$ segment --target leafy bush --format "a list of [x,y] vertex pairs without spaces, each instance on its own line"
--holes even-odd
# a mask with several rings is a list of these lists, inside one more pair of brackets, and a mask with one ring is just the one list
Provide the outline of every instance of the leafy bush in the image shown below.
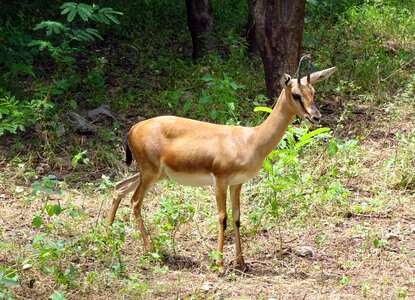
[[2,96],[0,96],[0,136],[6,133],[10,133],[15,134],[19,130],[23,132],[29,126],[34,124],[40,120],[42,120],[48,112],[54,108],[54,104],[38,99],[34,99],[30,101],[18,101],[15,96],[11,96],[8,92]]
[[198,112],[202,116],[208,114],[211,120],[217,120],[222,123],[229,124],[236,124],[237,122],[236,111],[238,111],[239,101],[240,98],[236,91],[243,88],[246,86],[234,82],[231,78],[226,75],[221,79],[214,78],[209,75],[205,75],[202,79],[206,85],[206,88],[202,90],[199,100]]

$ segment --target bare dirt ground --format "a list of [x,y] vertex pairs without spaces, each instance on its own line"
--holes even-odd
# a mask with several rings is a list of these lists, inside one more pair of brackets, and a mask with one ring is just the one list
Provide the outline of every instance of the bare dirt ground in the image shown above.
[[[375,208],[361,212],[351,210],[344,214],[326,214],[324,210],[318,211],[298,227],[288,222],[281,224],[280,231],[261,228],[254,233],[248,225],[242,228],[244,256],[250,269],[243,273],[233,268],[233,236],[231,226],[227,229],[224,254],[226,273],[222,276],[211,269],[209,253],[216,249],[216,225],[214,200],[211,189],[197,189],[177,188],[178,192],[168,191],[174,196],[192,194],[196,211],[192,220],[179,226],[174,234],[175,248],[160,260],[152,261],[143,260],[142,244],[135,228],[129,207],[129,202],[126,198],[119,209],[117,225],[124,224],[125,242],[121,243],[118,252],[124,270],[118,275],[110,271],[110,265],[116,265],[110,259],[111,245],[99,247],[100,243],[99,236],[104,235],[103,226],[99,224],[110,207],[110,195],[93,192],[94,188],[74,190],[68,188],[59,198],[63,207],[68,203],[82,211],[83,217],[72,218],[64,213],[49,231],[48,238],[64,239],[83,250],[62,252],[54,259],[59,264],[45,264],[51,268],[65,269],[69,264],[75,265],[76,273],[74,282],[66,283],[66,299],[314,299],[410,299],[415,297],[415,199],[413,189],[399,189],[386,182],[383,166],[386,160],[397,152],[396,132],[413,134],[414,129],[409,112],[405,121],[387,124],[378,118],[367,127],[366,134],[360,143],[363,155],[358,159],[359,177],[344,182],[350,192],[348,199],[351,208],[370,206]],[[32,224],[32,216],[41,210],[43,202],[25,200],[29,195],[29,184],[15,178],[15,165],[4,160],[0,165],[2,169],[2,179],[0,183],[0,266],[7,268],[13,267],[19,277],[20,288],[8,288],[17,299],[46,299],[55,291],[62,291],[63,283],[59,282],[58,273],[36,265],[40,258],[32,248],[35,236],[48,231],[43,227],[37,230]],[[147,218],[158,205],[158,198],[170,183],[160,183],[146,201],[146,222],[152,234],[155,228]],[[242,224],[249,224],[246,213],[251,205],[248,188],[242,199]],[[21,267],[25,260],[30,263],[30,267]],[[85,238],[92,229],[94,234]]]

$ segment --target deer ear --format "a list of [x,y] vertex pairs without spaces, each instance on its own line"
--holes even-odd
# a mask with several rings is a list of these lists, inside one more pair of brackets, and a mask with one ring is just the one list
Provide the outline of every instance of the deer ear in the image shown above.
[[287,74],[283,74],[280,80],[280,84],[281,88],[286,89],[284,88],[291,87],[292,83],[291,82],[291,76]]
[[[334,67],[330,68],[315,72],[310,74],[310,82],[311,84],[322,81],[326,79],[332,75],[335,72],[336,68],[337,67]],[[302,84],[306,84],[307,82],[307,76],[306,76],[302,78],[301,81]]]

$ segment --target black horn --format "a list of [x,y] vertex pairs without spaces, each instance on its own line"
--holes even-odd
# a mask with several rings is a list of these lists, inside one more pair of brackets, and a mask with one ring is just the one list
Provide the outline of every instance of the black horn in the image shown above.
[[307,82],[310,83],[310,72],[311,70],[310,57],[309,55],[305,55],[301,57],[298,67],[297,74],[297,80],[298,84],[300,84],[301,78],[301,70],[302,64],[304,60],[308,60]]

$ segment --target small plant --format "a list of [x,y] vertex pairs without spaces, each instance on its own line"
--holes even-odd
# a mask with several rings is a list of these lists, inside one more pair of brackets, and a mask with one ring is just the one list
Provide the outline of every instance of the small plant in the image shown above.
[[[50,218],[55,215],[59,215],[62,211],[62,208],[58,200],[58,204],[49,204],[49,199],[50,201],[52,195],[61,195],[61,191],[60,186],[61,182],[57,180],[57,178],[53,175],[49,175],[42,178],[41,181],[36,181],[32,183],[32,195],[39,195],[44,203],[44,209],[47,213]],[[36,228],[40,228],[41,224],[43,223],[43,219],[39,213],[33,218],[32,223]]]
[[374,247],[378,248],[382,248],[386,246],[387,244],[387,240],[375,238],[373,241],[373,243]]
[[223,258],[223,253],[217,251],[213,251],[209,253],[209,255],[208,262],[210,267],[212,271],[216,271],[220,269],[219,268],[216,263],[217,260],[222,260]]
[[83,164],[88,164],[90,160],[89,159],[87,156],[87,150],[82,150],[84,151],[78,152],[76,155],[75,154],[71,160],[71,163],[74,169],[76,168],[80,161]]
[[158,225],[156,225],[159,232],[155,245],[159,247],[161,246],[168,249],[172,247],[174,250],[174,243],[175,235],[180,225],[184,224],[188,222],[192,219],[194,215],[195,209],[192,205],[182,202],[179,198],[168,195],[160,200],[161,209],[152,215],[153,223]]
[[408,290],[405,288],[396,288],[395,291],[395,293],[399,299],[406,299],[408,295]]
[[256,208],[255,212],[251,214],[250,218],[256,229],[260,224],[260,222],[265,214],[274,218],[278,219],[282,214],[286,215],[288,210],[293,209],[293,205],[299,202],[300,199],[304,197],[301,186],[307,187],[311,184],[307,181],[311,180],[311,176],[304,176],[302,169],[302,164],[300,158],[301,154],[305,151],[308,146],[312,147],[319,139],[326,139],[330,137],[329,128],[321,128],[311,131],[307,128],[301,127],[289,127],[279,144],[277,149],[271,152],[263,163],[263,167],[266,174],[264,180],[267,187],[271,189],[272,193],[268,193],[264,199],[264,203]]
[[338,285],[343,286],[348,286],[350,281],[348,276],[346,275],[342,275],[342,278],[338,281]]
[[198,111],[200,115],[204,115],[208,114],[212,120],[227,124],[236,124],[237,122],[236,111],[238,106],[239,98],[236,90],[243,89],[246,86],[234,82],[231,77],[229,77],[225,74],[223,79],[216,79],[209,75],[202,76],[202,79],[206,86],[202,91],[199,101]]

